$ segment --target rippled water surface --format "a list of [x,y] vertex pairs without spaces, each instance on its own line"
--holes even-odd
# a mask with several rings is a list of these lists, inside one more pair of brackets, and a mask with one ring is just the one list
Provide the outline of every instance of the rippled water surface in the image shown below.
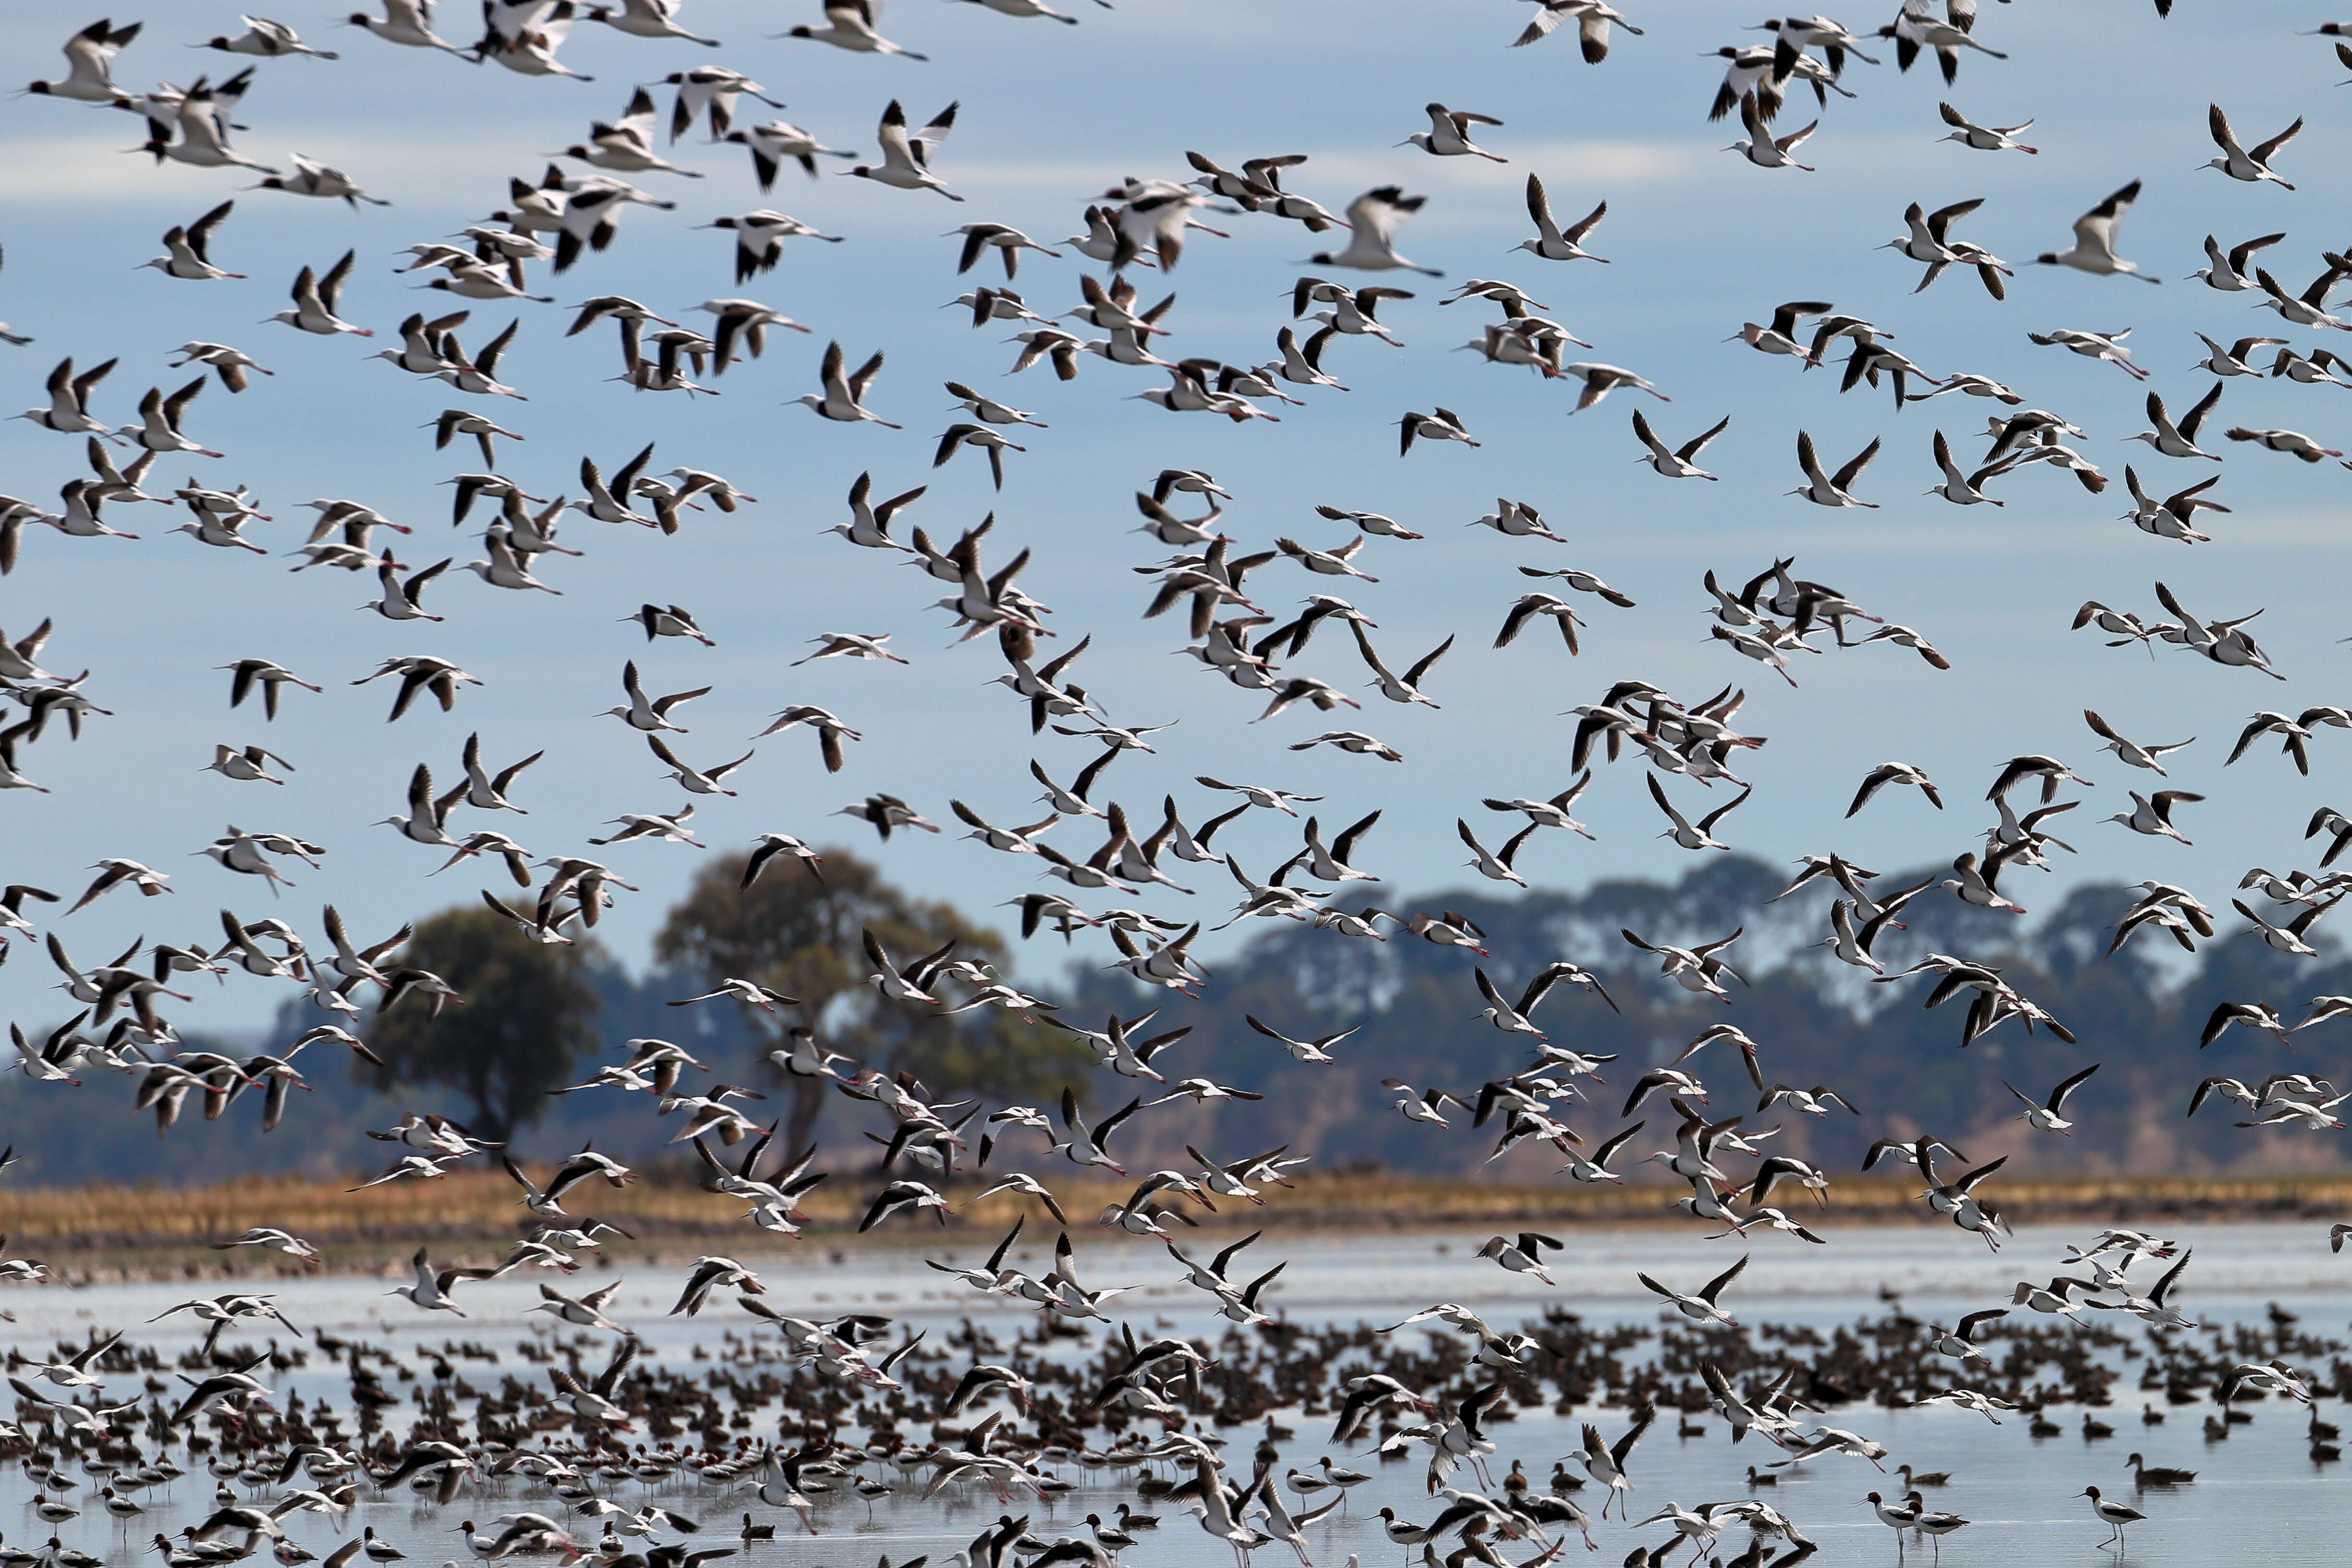
[[[2143,1426],[2129,1378],[2120,1384],[2114,1439],[2085,1443],[2078,1412],[2052,1407],[2066,1436],[2033,1439],[2017,1414],[1996,1426],[1966,1412],[1852,1406],[1822,1418],[1886,1444],[1889,1463],[1954,1474],[1930,1503],[1974,1521],[1941,1544],[1953,1564],[2117,1563],[2080,1490],[2093,1483],[2144,1510],[2120,1562],[2210,1568],[2352,1562],[2352,1480],[2308,1460],[2302,1407],[2265,1401],[2221,1444],[2201,1438],[2202,1405],[2176,1409],[2162,1426]],[[1685,1231],[1574,1234],[1550,1289],[1475,1258],[1480,1234],[1402,1231],[1389,1234],[1272,1234],[1242,1257],[1291,1261],[1266,1303],[1297,1321],[1390,1322],[1436,1300],[1462,1301],[1505,1328],[1554,1302],[1598,1321],[1652,1321],[1654,1303],[1633,1278],[1641,1269],[1688,1289],[1738,1256],[1736,1240],[1699,1247]],[[2047,1279],[2070,1233],[2021,1232],[1998,1258],[1948,1230],[1841,1230],[1827,1248],[1762,1237],[1724,1304],[1747,1321],[1825,1325],[1883,1310],[1882,1286],[1917,1313],[1943,1318],[2002,1301],[2019,1279]],[[873,1508],[843,1492],[819,1501],[820,1536],[793,1535],[791,1515],[692,1481],[617,1488],[614,1500],[632,1505],[653,1496],[702,1523],[695,1546],[740,1547],[746,1564],[867,1568],[878,1556],[945,1558],[1003,1510],[985,1487],[960,1487],[924,1503],[919,1480],[888,1473],[898,1490]],[[1898,1543],[1862,1500],[1898,1486],[1861,1459],[1830,1458],[1781,1471],[1780,1484],[1751,1494],[1747,1471],[1776,1456],[1758,1438],[1734,1447],[1713,1418],[1702,1437],[1678,1438],[1667,1415],[1633,1452],[1634,1511],[1759,1494],[1787,1512],[1822,1548],[1816,1563],[1893,1563]],[[2322,1225],[2187,1226],[2176,1233],[2196,1254],[2175,1300],[2206,1322],[2262,1321],[2268,1301],[2300,1315],[2308,1332],[2346,1336],[2352,1257],[2329,1254]],[[752,1261],[779,1310],[812,1317],[873,1310],[936,1328],[970,1314],[1006,1338],[1026,1314],[923,1267],[925,1256],[975,1263],[986,1247],[958,1233],[933,1244],[835,1251],[821,1243]],[[281,1307],[297,1326],[415,1346],[463,1337],[498,1348],[551,1325],[529,1309],[539,1281],[516,1278],[460,1288],[467,1319],[421,1315],[383,1292],[396,1280],[342,1276],[273,1282]],[[1385,1464],[1329,1449],[1328,1417],[1276,1416],[1299,1431],[1278,1468],[1308,1467],[1322,1454],[1376,1474],[1308,1536],[1316,1568],[1386,1568],[1404,1556],[1380,1531],[1379,1507],[1421,1521],[1435,1513],[1420,1460]],[[184,1313],[148,1328],[143,1321],[178,1301],[224,1287],[196,1282],[10,1289],[10,1343],[39,1354],[53,1339],[121,1326],[175,1354],[197,1328]],[[1080,1276],[1087,1287],[1139,1286],[1116,1300],[1135,1325],[1209,1334],[1213,1322],[1158,1244],[1081,1243]],[[755,1326],[721,1300],[695,1320],[667,1316],[684,1270],[682,1258],[625,1268],[611,1313],[638,1330],[651,1356],[688,1364],[694,1347]],[[466,1556],[452,1528],[459,1519],[556,1506],[543,1492],[510,1482],[442,1510],[365,1493],[348,1530],[369,1524],[425,1568]],[[142,1497],[148,1515],[120,1523],[99,1512],[90,1487],[72,1493],[86,1513],[56,1529],[66,1544],[129,1565],[158,1529],[173,1532],[207,1509],[212,1483],[199,1472]],[[1574,1447],[1588,1415],[1613,1437],[1624,1413],[1533,1411],[1496,1427],[1497,1476],[1516,1458],[1539,1480]],[[1162,1509],[1163,1523],[1124,1554],[1131,1568],[1226,1568],[1233,1556],[1181,1511]],[[1073,1468],[1078,1489],[1055,1503],[1015,1503],[1048,1539],[1132,1496],[1121,1479]],[[23,1476],[12,1473],[3,1514],[9,1545],[36,1546],[48,1535]],[[1593,1562],[1612,1564],[1667,1537],[1664,1525],[1636,1531],[1613,1521],[1596,1527]],[[2152,1464],[2198,1470],[2192,1486],[2134,1496],[2124,1455],[2137,1449]],[[322,1559],[349,1536],[315,1515],[295,1516],[289,1533]],[[342,1382],[316,1363],[278,1383],[308,1398]],[[735,1536],[747,1505],[779,1538],[745,1546]],[[1281,1568],[1291,1553],[1278,1544],[1259,1551],[1255,1568]],[[1748,1545],[1738,1528],[1712,1546],[1727,1560]],[[591,1269],[565,1284],[575,1295],[614,1278]],[[509,1356],[499,1370],[535,1378],[542,1373]],[[1906,1560],[1933,1561],[1934,1545],[1906,1546]],[[1024,1267],[1042,1271],[1051,1252],[1037,1246]],[[1243,1456],[1257,1435],[1233,1434]],[[1564,1559],[1587,1556],[1572,1536]]]

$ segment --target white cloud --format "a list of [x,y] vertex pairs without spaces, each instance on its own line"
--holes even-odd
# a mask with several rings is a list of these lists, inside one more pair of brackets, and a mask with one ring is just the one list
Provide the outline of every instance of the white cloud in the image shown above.
[[1622,139],[1566,139],[1514,145],[1507,164],[1465,157],[1433,162],[1418,153],[1382,154],[1346,151],[1316,153],[1293,184],[1330,182],[1362,188],[1402,179],[1409,189],[1419,189],[1412,174],[1425,170],[1448,189],[1514,190],[1523,185],[1528,172],[1536,172],[1561,193],[1637,184],[1652,186],[1685,180],[1706,169],[1701,154],[1688,145],[1670,142]]
[[[141,149],[121,145],[121,136],[87,135],[40,137],[16,142],[0,166],[0,204],[37,204],[45,207],[104,208],[116,213],[150,208],[177,210],[194,199],[225,195],[262,177],[259,171],[239,168],[201,170],[168,163],[160,165]],[[505,149],[485,146],[483,136],[453,132],[437,137],[404,132],[395,149],[381,135],[308,133],[291,150],[344,172],[371,194],[398,205],[438,205],[452,198],[451,168],[476,170]],[[237,143],[237,153],[289,175],[294,171],[288,149],[246,139]],[[512,153],[517,169],[534,170],[545,160],[526,150]],[[467,188],[467,198],[478,201],[487,188],[478,183]],[[126,119],[110,129],[136,134],[138,127]]]

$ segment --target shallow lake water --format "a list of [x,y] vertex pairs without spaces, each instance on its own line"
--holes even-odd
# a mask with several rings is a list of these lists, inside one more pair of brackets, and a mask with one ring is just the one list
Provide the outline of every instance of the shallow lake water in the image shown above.
[[[2352,1533],[2352,1481],[2307,1459],[2302,1407],[2268,1400],[2222,1444],[2201,1438],[2202,1405],[2144,1428],[2129,1379],[2118,1386],[2115,1438],[2086,1444],[2074,1410],[2051,1407],[2066,1436],[2033,1439],[2018,1413],[1999,1425],[1948,1408],[1889,1411],[1860,1404],[1819,1418],[1884,1442],[1895,1464],[1954,1474],[1929,1503],[1974,1521],[1941,1543],[1940,1556],[1957,1564],[2180,1563],[2204,1568],[2346,1562]],[[1237,1276],[1291,1260],[1265,1304],[1298,1322],[1387,1323],[1438,1300],[1463,1302],[1505,1329],[1554,1303],[1596,1322],[1655,1321],[1655,1302],[1633,1279],[1638,1269],[1689,1289],[1738,1257],[1738,1240],[1695,1247],[1686,1231],[1578,1232],[1547,1287],[1474,1258],[1481,1233],[1402,1230],[1391,1233],[1272,1233],[1244,1255]],[[1759,1235],[1748,1269],[1723,1300],[1746,1323],[1830,1324],[1883,1311],[1885,1288],[1916,1314],[1941,1319],[2004,1301],[2018,1279],[2047,1279],[2078,1231],[2022,1231],[1995,1258],[1972,1238],[1933,1227],[1841,1229],[1827,1248]],[[614,1501],[659,1500],[703,1524],[694,1547],[737,1547],[743,1510],[778,1524],[778,1540],[749,1546],[745,1564],[867,1568],[877,1557],[944,1559],[1004,1510],[984,1486],[957,1487],[924,1503],[919,1481],[891,1472],[897,1490],[872,1508],[845,1491],[819,1500],[820,1536],[792,1535],[793,1516],[695,1482],[616,1488]],[[1862,1500],[1899,1487],[1860,1458],[1826,1458],[1780,1471],[1780,1484],[1751,1494],[1746,1472],[1779,1456],[1756,1437],[1735,1448],[1712,1417],[1704,1437],[1678,1438],[1668,1413],[1633,1453],[1635,1518],[1660,1507],[1758,1495],[1786,1511],[1822,1548],[1817,1563],[1894,1563],[1899,1544]],[[838,1248],[822,1240],[753,1258],[777,1310],[814,1318],[873,1310],[936,1329],[969,1314],[1005,1338],[1029,1313],[924,1267],[925,1256],[976,1263],[990,1243],[960,1232],[932,1244]],[[2352,1310],[2352,1257],[2328,1253],[2324,1225],[2187,1225],[2168,1232],[2196,1252],[2175,1300],[2204,1322],[2259,1321],[2275,1300],[2314,1334],[2344,1337]],[[520,1277],[459,1287],[467,1318],[419,1313],[384,1292],[398,1279],[343,1275],[261,1282],[297,1326],[413,1346],[461,1338],[499,1348],[554,1325],[530,1312],[540,1280]],[[201,1329],[186,1313],[145,1324],[170,1305],[227,1287],[184,1282],[8,1289],[6,1340],[27,1352],[117,1326],[173,1355]],[[1276,1415],[1299,1430],[1277,1469],[1332,1458],[1374,1475],[1307,1536],[1316,1568],[1402,1564],[1404,1553],[1380,1531],[1379,1507],[1423,1521],[1444,1505],[1426,1494],[1422,1459],[1385,1464],[1329,1447],[1328,1416]],[[1079,1276],[1089,1289],[1135,1285],[1115,1306],[1137,1329],[1212,1336],[1219,1329],[1157,1242],[1081,1239]],[[371,1525],[422,1568],[465,1557],[453,1524],[554,1501],[516,1479],[439,1510],[364,1489],[346,1529]],[[684,1271],[685,1257],[625,1268],[610,1312],[639,1331],[649,1356],[675,1362],[757,1324],[717,1297],[698,1320],[667,1316]],[[121,1523],[98,1511],[90,1487],[73,1494],[84,1515],[56,1528],[63,1542],[121,1565],[151,1554],[143,1543],[203,1516],[211,1482],[197,1472],[141,1497],[150,1513]],[[1591,1417],[1613,1437],[1625,1413],[1534,1409],[1494,1428],[1496,1476],[1516,1458],[1540,1486]],[[1131,1496],[1122,1473],[1069,1469],[1079,1489],[1050,1506],[1029,1498],[1011,1505],[1049,1540]],[[1163,1505],[1163,1523],[1124,1555],[1131,1568],[1227,1568],[1230,1550]],[[2092,1483],[2146,1511],[2119,1556],[2079,1491]],[[7,1542],[37,1547],[52,1531],[35,1515],[30,1483],[11,1472]],[[1612,1520],[1595,1526],[1596,1564],[1665,1541],[1666,1526],[1634,1531]],[[2149,1464],[2198,1470],[2192,1486],[2134,1495],[2124,1455],[2137,1449]],[[307,1513],[289,1521],[291,1536],[322,1559],[349,1535]],[[317,1363],[278,1383],[307,1396],[342,1383]],[[1033,1273],[1050,1262],[1050,1241],[1034,1229],[1023,1237]],[[1727,1560],[1748,1545],[1745,1528],[1733,1528],[1711,1550]],[[617,1277],[591,1268],[562,1284],[574,1295]],[[1279,1544],[1260,1550],[1255,1568],[1280,1568],[1292,1555]],[[1206,1232],[1188,1249],[1203,1258],[1233,1237]],[[1935,1561],[1934,1543],[1904,1546],[1905,1560]],[[1242,1458],[1257,1434],[1232,1433]],[[1562,1559],[1588,1559],[1572,1534]],[[1507,1542],[1513,1563],[1533,1552]]]

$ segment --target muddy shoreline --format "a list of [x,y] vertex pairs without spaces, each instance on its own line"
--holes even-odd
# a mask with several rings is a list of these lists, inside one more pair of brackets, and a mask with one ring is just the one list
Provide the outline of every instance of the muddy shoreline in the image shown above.
[[[0,1230],[11,1257],[40,1258],[68,1285],[143,1278],[260,1277],[317,1271],[278,1252],[215,1247],[256,1223],[282,1226],[315,1245],[327,1270],[376,1273],[391,1252],[425,1245],[448,1262],[494,1258],[530,1216],[503,1175],[477,1171],[404,1188],[345,1192],[338,1183],[270,1178],[174,1191],[117,1187],[0,1193]],[[1202,1233],[1243,1229],[1372,1231],[1454,1226],[1647,1229],[1693,1225],[1673,1206],[1680,1184],[1638,1183],[1600,1188],[1347,1174],[1305,1177],[1292,1189],[1268,1188],[1264,1206],[1221,1199],[1215,1212],[1187,1206]],[[624,1227],[633,1238],[612,1237],[591,1267],[714,1250],[770,1255],[798,1249],[920,1247],[950,1235],[960,1245],[1001,1230],[1027,1212],[1033,1232],[1055,1224],[1041,1205],[1006,1195],[969,1202],[984,1183],[954,1183],[946,1189],[958,1205],[947,1227],[891,1222],[877,1233],[856,1234],[865,1182],[841,1179],[808,1195],[803,1233],[796,1238],[758,1233],[742,1221],[742,1205],[683,1184],[652,1179],[621,1188],[576,1189],[569,1207]],[[2168,1223],[2302,1219],[2323,1225],[2352,1215],[2352,1175],[2016,1181],[1998,1193],[2011,1223],[2160,1227]],[[1825,1226],[1946,1225],[1917,1201],[1917,1181],[1857,1176],[1837,1181],[1828,1205],[1799,1217]],[[1125,1197],[1129,1183],[1077,1179],[1055,1187],[1080,1240],[1104,1207]]]

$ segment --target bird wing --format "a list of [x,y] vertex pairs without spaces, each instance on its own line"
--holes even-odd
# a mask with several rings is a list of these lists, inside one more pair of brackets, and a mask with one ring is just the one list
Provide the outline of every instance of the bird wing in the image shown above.
[[2209,133],[2215,143],[2226,152],[2237,151],[2236,140],[2223,110],[2217,103],[2209,104]]
[[1613,1152],[1643,1129],[1645,1122],[1636,1122],[1598,1146],[1591,1157],[1591,1163],[1595,1165],[1604,1167]]
[[185,230],[185,239],[189,249],[201,261],[208,261],[206,248],[212,234],[233,210],[235,204],[232,200],[222,203],[209,211]]
[[1498,992],[1482,968],[1474,968],[1475,983],[1481,993],[1498,1013],[1507,1013],[1511,1011],[1507,1004]]
[[1685,462],[1693,461],[1700,451],[1727,427],[1731,416],[1726,416],[1713,426],[1675,450],[1675,456]]
[[[1752,785],[1726,804],[1702,817],[1697,825],[1698,831],[1703,834],[1711,834],[1714,826],[1719,820],[1744,803],[1752,792]],[[1654,773],[1651,779],[1654,788],[1655,781]]]
[[2185,1252],[2159,1279],[2149,1291],[2147,1299],[2160,1306],[2165,1304],[2167,1294],[2193,1255],[2193,1249]]
[[1981,1180],[1996,1172],[2007,1163],[2008,1155],[1998,1159],[1966,1173],[1951,1184],[1953,1190],[1963,1194],[1969,1193]]
[[[1797,434],[1797,455],[1801,468],[1811,482],[1818,486],[1827,482],[1819,462],[1814,444],[1808,431],[1801,429]],[[1745,603],[1748,596],[1743,593],[1742,598]]]
[[2304,120],[2300,117],[2275,136],[2258,144],[2248,152],[2249,158],[2255,163],[2265,164],[2276,152],[2303,130]]
[[1944,238],[1946,230],[1952,222],[1974,211],[1982,205],[1984,198],[1976,198],[1950,205],[1927,216],[1927,224],[1929,233],[1940,243]]
[[[1874,796],[1894,773],[1893,766],[1882,764],[1865,775],[1845,816],[1851,818]],[[1845,907],[1842,900],[1838,908]]]
[[1351,229],[1370,236],[1376,244],[1384,246],[1391,241],[1398,223],[1404,215],[1418,208],[1422,204],[1420,198],[1403,198],[1401,186],[1388,185],[1366,192],[1350,203],[1346,210],[1347,220]]
[[1551,596],[1539,594],[1529,594],[1517,600],[1507,614],[1506,621],[1498,631],[1494,646],[1499,648],[1507,645],[1515,639],[1528,619],[1544,608],[1559,602]]
[[1128,1118],[1136,1112],[1142,1103],[1139,1095],[1118,1110],[1103,1120],[1094,1130],[1093,1142],[1096,1149],[1107,1152],[1107,1142],[1111,1133]]
[[2231,248],[2227,254],[2226,262],[2231,271],[2243,274],[2247,258],[2253,251],[2267,247],[2283,240],[2286,237],[2283,232],[2256,237]]
[[2110,247],[2116,227],[2139,194],[2142,182],[2136,180],[2114,193],[2076,220],[2073,227],[2077,245],[2102,248]]
[[1528,178],[1526,190],[1528,209],[1545,241],[1555,241],[1562,237],[1549,208],[1545,191],[1538,175],[1531,172]]
[[[1654,773],[1645,774],[1645,780],[1653,798],[1660,809],[1666,814],[1678,828],[1686,828],[1688,824],[1668,799]],[[1649,944],[1632,938],[1627,931],[1628,940],[1635,940],[1637,945],[1648,948]]]
[[1752,91],[1741,94],[1739,108],[1742,123],[1752,142],[1769,142],[1769,133],[1762,117],[1757,95]]
[[2008,1316],[2008,1308],[1981,1310],[1967,1314],[1959,1319],[1955,1328],[1955,1334],[1963,1341],[1974,1342],[1979,1326],[1985,1322]]
[[[2224,384],[2217,379],[2211,389],[2177,422],[2176,427],[2185,438],[2193,444],[2197,434],[2205,418],[2218,403],[2222,394]],[[2151,394],[2151,404],[2156,402],[2155,395]]]
[[887,106],[877,126],[877,139],[887,163],[915,163],[905,112],[900,102],[894,98]]
[[1846,490],[1877,455],[1883,444],[1883,437],[1874,437],[1864,448],[1832,476],[1832,485],[1839,490]]
[[2065,1099],[2078,1087],[2098,1070],[2101,1064],[2095,1063],[2064,1079],[2055,1086],[2047,1103],[2047,1109],[2053,1114],[2061,1113]]
[[204,389],[205,380],[200,376],[161,401],[161,405],[167,426],[176,430],[185,408]]
[[[624,1337],[615,1348],[613,1357],[594,1380],[593,1386],[598,1395],[610,1400],[622,1379],[639,1356],[642,1342],[633,1336]],[[691,1532],[693,1527],[671,1516],[680,1530]]]
[[953,127],[960,104],[960,100],[953,101],[922,127],[909,141],[919,163],[927,164],[929,154],[944,141]]
[[[1342,865],[1349,864],[1357,843],[1379,820],[1382,811],[1376,809],[1349,826],[1339,835],[1331,846],[1331,857]],[[1430,659],[1416,667],[1412,676],[1408,676],[1409,682],[1436,657],[1433,654]]]
[[[1446,639],[1408,669],[1404,680],[1405,686],[1417,688],[1423,677],[1431,667],[1453,647],[1455,637],[1450,634]],[[1360,535],[1357,543],[1362,542]]]
[[883,366],[885,355],[878,350],[856,372],[849,376],[847,385],[853,402],[862,402],[866,388]]
[[1631,1451],[1656,1419],[1655,1405],[1647,1402],[1635,1413],[1631,1427],[1609,1449],[1612,1461],[1622,1473]]

